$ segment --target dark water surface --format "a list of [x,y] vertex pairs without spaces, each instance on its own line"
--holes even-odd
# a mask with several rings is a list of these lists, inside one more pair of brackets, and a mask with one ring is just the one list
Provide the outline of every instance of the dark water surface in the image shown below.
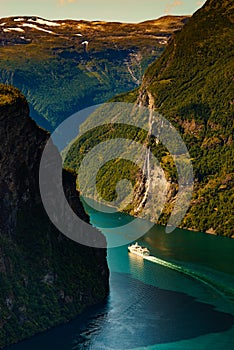
[[[108,262],[111,273],[110,284],[110,294],[108,298],[103,304],[88,310],[74,321],[34,337],[28,340],[8,348],[12,350],[37,350],[41,349],[74,350],[88,349],[97,350],[154,349],[179,350],[234,349],[234,240],[216,237],[197,232],[178,230],[171,234],[166,234],[161,226],[154,226],[140,241],[147,245],[156,259],[146,260],[127,252],[127,246],[108,249]],[[125,214],[108,215],[86,208],[89,212],[93,224],[98,227],[105,227],[102,231],[108,235],[108,227],[114,227],[132,219]]]

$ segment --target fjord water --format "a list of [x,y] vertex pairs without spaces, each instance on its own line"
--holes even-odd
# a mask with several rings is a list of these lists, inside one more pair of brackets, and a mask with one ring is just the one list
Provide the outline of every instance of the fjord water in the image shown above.
[[[224,348],[229,349],[234,348],[234,240],[178,229],[170,234],[166,234],[162,226],[154,226],[139,242],[147,246],[155,258],[143,259],[127,252],[127,245],[108,250],[108,262],[111,273],[110,280],[110,294],[107,300],[100,305],[91,308],[75,320],[9,348],[13,350],[37,350],[41,349],[74,350],[88,349],[97,350],[123,350],[127,349],[172,350],[204,350],[210,348],[219,350]],[[121,226],[133,219],[125,214],[109,214],[103,213],[86,206],[93,225],[100,228],[108,236],[108,228]]]

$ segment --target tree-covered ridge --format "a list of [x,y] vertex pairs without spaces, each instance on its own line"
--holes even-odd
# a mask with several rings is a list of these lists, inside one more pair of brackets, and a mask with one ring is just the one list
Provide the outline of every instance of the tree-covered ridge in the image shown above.
[[[1,141],[0,152],[0,284],[0,348],[4,347],[69,320],[77,316],[87,306],[95,304],[104,300],[108,293],[108,279],[109,273],[106,260],[106,251],[83,246],[68,239],[59,232],[50,220],[45,210],[41,199],[39,187],[39,169],[42,153],[49,136],[47,132],[40,128],[36,124],[29,116],[29,109],[25,99],[19,91],[12,87],[0,85],[0,137]],[[84,210],[76,190],[75,176],[63,170],[63,184],[66,197],[75,213],[85,222],[90,222]],[[55,149],[53,160],[58,153]]]
[[[233,53],[233,24],[234,20],[233,11],[227,9],[220,6],[215,8],[211,7],[212,2],[208,2],[206,6],[193,15],[189,22],[181,32],[177,33],[174,39],[159,60],[150,66],[145,75],[142,86],[141,91],[144,95],[144,89],[152,93],[155,100],[155,107],[161,109],[165,113],[172,115],[178,114],[184,119],[188,117],[192,119],[192,114],[204,121],[205,116],[211,116],[213,121],[218,117],[218,122],[225,126],[228,122],[228,117],[233,109],[233,68],[234,64],[232,59]],[[222,119],[219,113],[222,112]]]
[[30,105],[32,117],[41,125],[48,129],[52,129],[63,120],[75,112],[91,105],[101,103],[120,93],[128,91],[138,86],[147,67],[161,54],[173,32],[181,28],[188,18],[184,16],[167,16],[159,19],[136,24],[80,21],[47,21],[37,17],[14,17],[0,19],[0,49],[1,53],[0,70],[0,82],[17,86],[25,95]]
[[24,97],[19,90],[18,90],[13,87],[8,85],[8,86],[1,84],[0,85],[0,105],[1,107],[6,106],[10,104],[14,103],[18,100],[23,99],[26,101]]
[[[145,73],[141,87],[129,93],[115,97],[113,101],[135,102],[153,108],[169,120],[177,129],[188,147],[193,164],[194,172],[194,192],[189,211],[180,226],[195,230],[204,231],[220,235],[233,236],[234,219],[233,215],[234,207],[233,183],[234,177],[234,156],[233,141],[234,127],[233,108],[234,104],[233,87],[234,65],[233,56],[234,52],[233,45],[234,30],[233,23],[234,22],[232,1],[212,1],[207,2],[200,10],[195,13],[181,31],[176,33],[161,57],[152,64]],[[168,211],[172,210],[174,200],[178,189],[175,177],[173,175],[174,163],[168,160],[168,155],[165,150],[159,159],[164,170],[166,165],[174,183],[170,195],[168,206],[165,213],[160,218],[159,223],[166,224],[168,216]],[[125,167],[122,173],[127,173]],[[90,141],[86,140],[87,147]],[[155,146],[151,145],[153,152]],[[109,176],[107,170],[105,177]]]
[[183,226],[194,229],[232,236],[233,232],[233,186],[234,166],[233,133],[234,129],[233,108],[234,103],[233,88],[234,63],[233,58],[234,51],[233,47],[234,21],[232,1],[208,1],[204,7],[195,13],[183,30],[175,36],[168,48],[156,63],[150,66],[145,75],[141,89],[139,99],[145,100],[146,95],[151,94],[154,100],[154,107],[174,123],[180,132],[188,147],[193,161],[195,180],[195,186],[194,197],[189,212],[183,221]]

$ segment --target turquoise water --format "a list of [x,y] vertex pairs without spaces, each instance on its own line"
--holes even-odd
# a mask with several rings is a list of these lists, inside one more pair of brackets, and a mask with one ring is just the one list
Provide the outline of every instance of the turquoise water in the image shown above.
[[[127,349],[142,350],[179,350],[234,349],[234,240],[216,237],[197,232],[178,230],[171,234],[166,234],[161,226],[155,226],[138,241],[148,246],[153,257],[146,259],[127,253],[127,245],[108,250],[108,262],[111,273],[110,280],[110,294],[108,298],[103,304],[88,310],[74,321],[32,338],[8,349],[15,350],[43,349],[74,350],[88,349],[97,350],[123,350]],[[94,226],[101,227],[103,232],[108,235],[108,227],[116,227],[132,220],[127,214],[104,214],[90,208],[86,207]]]

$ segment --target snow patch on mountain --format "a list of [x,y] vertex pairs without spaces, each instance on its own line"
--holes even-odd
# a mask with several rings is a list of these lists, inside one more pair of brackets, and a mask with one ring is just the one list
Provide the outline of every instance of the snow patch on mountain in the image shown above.
[[15,18],[14,20],[15,22],[20,21],[24,21],[26,19],[22,18]]
[[10,31],[14,31],[23,32],[25,31],[21,28],[15,27],[11,27],[13,28],[6,28],[9,29]]
[[29,19],[28,22],[31,22],[43,25],[49,26],[53,26],[55,27],[60,26],[60,24],[55,22],[50,21],[38,18],[34,19],[36,20],[32,19]]
[[55,34],[55,33],[49,30],[46,30],[37,26],[37,25],[27,23],[23,23],[22,26],[24,27],[28,27],[41,31],[46,32],[50,34]]

